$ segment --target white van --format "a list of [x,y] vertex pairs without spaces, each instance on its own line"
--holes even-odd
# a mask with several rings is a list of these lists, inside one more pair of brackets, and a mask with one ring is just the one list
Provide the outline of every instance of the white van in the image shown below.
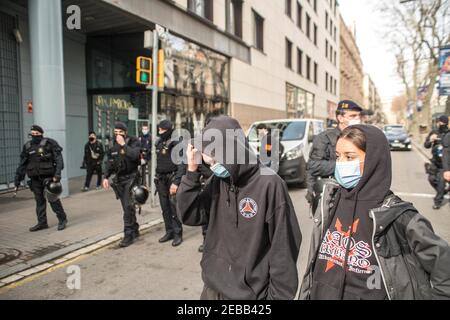
[[276,129],[280,130],[280,139],[282,146],[282,153],[280,161],[278,174],[288,183],[296,183],[304,186],[306,182],[306,163],[308,162],[314,136],[319,134],[325,130],[324,121],[315,119],[284,119],[280,120],[273,120],[257,122],[253,123],[247,134],[251,147],[255,153],[259,155],[259,149],[260,143],[257,130],[258,124],[265,124],[270,129]]

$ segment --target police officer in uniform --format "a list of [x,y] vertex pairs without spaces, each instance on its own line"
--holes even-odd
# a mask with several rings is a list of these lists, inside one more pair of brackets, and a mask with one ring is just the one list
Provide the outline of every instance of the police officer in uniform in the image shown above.
[[[138,168],[140,163],[140,144],[138,139],[127,135],[128,129],[126,125],[122,122],[116,122],[114,132],[115,138],[113,146],[108,151],[108,159],[105,177],[103,181],[103,187],[108,190],[111,185],[117,197],[115,198],[120,199],[123,210],[124,230],[124,239],[119,243],[120,247],[129,247],[139,236],[139,226],[136,217],[136,209],[132,197],[131,189],[140,182],[139,172]],[[110,185],[108,179],[114,174],[115,175]]]
[[433,209],[437,210],[441,208],[445,196],[446,182],[444,178],[444,169],[443,162],[444,146],[443,144],[445,137],[449,131],[448,126],[449,120],[447,116],[443,115],[437,119],[437,130],[433,130],[428,136],[423,146],[428,149],[432,148],[432,155],[431,164],[426,166],[426,170],[429,176],[428,179],[431,185],[436,191],[437,193],[434,199]]
[[313,213],[314,212],[318,203],[319,197],[319,190],[315,190],[314,186],[319,178],[328,178],[334,176],[336,161],[336,154],[335,150],[338,137],[341,131],[351,125],[361,124],[361,114],[363,110],[358,104],[350,100],[344,100],[339,103],[336,112],[336,118],[339,125],[335,128],[326,130],[315,137],[307,165],[307,187],[308,189],[306,198],[312,208]]
[[[16,189],[20,186],[20,182],[25,179],[25,173],[32,180],[28,182],[31,190],[34,194],[36,203],[36,211],[38,222],[35,226],[29,229],[32,233],[33,232],[49,228],[48,227],[46,212],[46,207],[47,201],[44,195],[47,184],[52,181],[57,182],[61,181],[61,173],[64,167],[62,153],[62,149],[56,141],[52,139],[44,137],[44,130],[38,125],[31,126],[31,140],[24,145],[20,158],[20,163],[16,172],[15,183]],[[55,212],[59,222],[57,229],[60,231],[66,228],[67,218],[60,199],[50,202],[51,209]]]
[[444,136],[443,143],[443,148],[444,146],[443,153],[443,176],[445,181],[447,181],[450,185],[450,131]]
[[171,140],[173,129],[172,123],[168,120],[162,120],[159,125],[159,138],[156,143],[157,162],[155,182],[159,196],[162,213],[165,225],[166,233],[158,242],[163,243],[173,240],[172,246],[179,246],[182,242],[182,225],[177,216],[175,202],[175,196],[182,177],[186,170],[185,165],[176,165],[172,160],[171,154],[173,148],[179,143]]

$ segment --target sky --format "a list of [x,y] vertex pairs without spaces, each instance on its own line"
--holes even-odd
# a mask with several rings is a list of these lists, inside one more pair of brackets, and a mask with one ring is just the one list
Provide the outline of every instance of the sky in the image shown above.
[[380,31],[383,27],[383,22],[376,14],[374,8],[374,0],[339,0],[341,14],[347,25],[356,24],[356,39],[361,55],[364,71],[369,74],[377,87],[383,103],[390,102],[393,97],[401,93],[403,89],[400,80],[395,73],[395,58],[388,46],[382,38],[382,32]]

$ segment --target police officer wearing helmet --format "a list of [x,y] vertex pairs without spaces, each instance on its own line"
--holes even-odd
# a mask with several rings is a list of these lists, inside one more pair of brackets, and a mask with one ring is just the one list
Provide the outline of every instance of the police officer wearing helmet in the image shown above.
[[315,137],[313,141],[313,145],[310,154],[309,160],[307,164],[307,187],[308,189],[306,198],[312,208],[313,213],[318,203],[320,188],[316,183],[320,178],[328,178],[334,175],[336,163],[336,154],[335,152],[337,140],[342,130],[352,125],[356,125],[361,123],[361,114],[363,110],[358,104],[350,100],[344,100],[339,103],[336,112],[336,119],[339,125],[335,128],[326,130]]
[[[113,188],[117,199],[120,199],[123,210],[124,230],[124,239],[118,244],[122,247],[129,247],[139,236],[139,225],[136,218],[136,201],[133,196],[134,195],[133,188],[138,185],[140,180],[138,168],[140,163],[140,145],[139,140],[135,137],[128,136],[128,127],[122,122],[116,122],[114,131],[115,139],[113,145],[108,151],[108,158],[105,177],[103,181],[103,187],[106,189]],[[108,179],[115,174],[111,184]]]
[[446,182],[444,178],[444,168],[443,164],[444,144],[445,137],[449,132],[448,124],[449,120],[448,116],[442,115],[437,120],[437,130],[433,130],[428,136],[424,144],[424,147],[432,150],[432,155],[431,164],[427,164],[426,167],[427,174],[429,175],[428,179],[431,185],[437,191],[434,201],[433,209],[437,210],[440,209],[443,203],[446,189]]
[[49,228],[48,227],[46,212],[46,204],[48,200],[53,211],[55,212],[59,222],[57,229],[60,231],[66,228],[67,218],[59,197],[62,192],[62,188],[60,183],[61,175],[64,165],[62,154],[62,149],[56,141],[52,139],[44,137],[44,130],[38,125],[31,126],[31,140],[24,145],[20,158],[20,163],[16,171],[15,184],[16,188],[20,187],[20,182],[24,179],[26,174],[31,179],[29,183],[31,191],[34,193],[36,204],[36,211],[38,222],[35,226],[29,229],[32,233],[33,232]]
[[159,138],[156,142],[157,161],[155,182],[159,196],[162,213],[165,225],[166,233],[158,242],[163,243],[173,240],[172,246],[179,246],[182,242],[182,225],[177,216],[175,202],[175,196],[182,177],[186,170],[184,164],[176,165],[173,161],[171,156],[173,148],[179,143],[176,141],[172,141],[171,138],[173,131],[172,123],[168,120],[162,120],[159,125]]

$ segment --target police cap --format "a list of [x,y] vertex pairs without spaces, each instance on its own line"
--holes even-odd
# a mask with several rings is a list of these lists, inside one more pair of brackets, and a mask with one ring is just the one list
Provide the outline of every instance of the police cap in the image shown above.
[[363,110],[358,104],[350,100],[342,100],[344,101],[340,101],[337,108],[337,111],[353,111],[362,112]]

